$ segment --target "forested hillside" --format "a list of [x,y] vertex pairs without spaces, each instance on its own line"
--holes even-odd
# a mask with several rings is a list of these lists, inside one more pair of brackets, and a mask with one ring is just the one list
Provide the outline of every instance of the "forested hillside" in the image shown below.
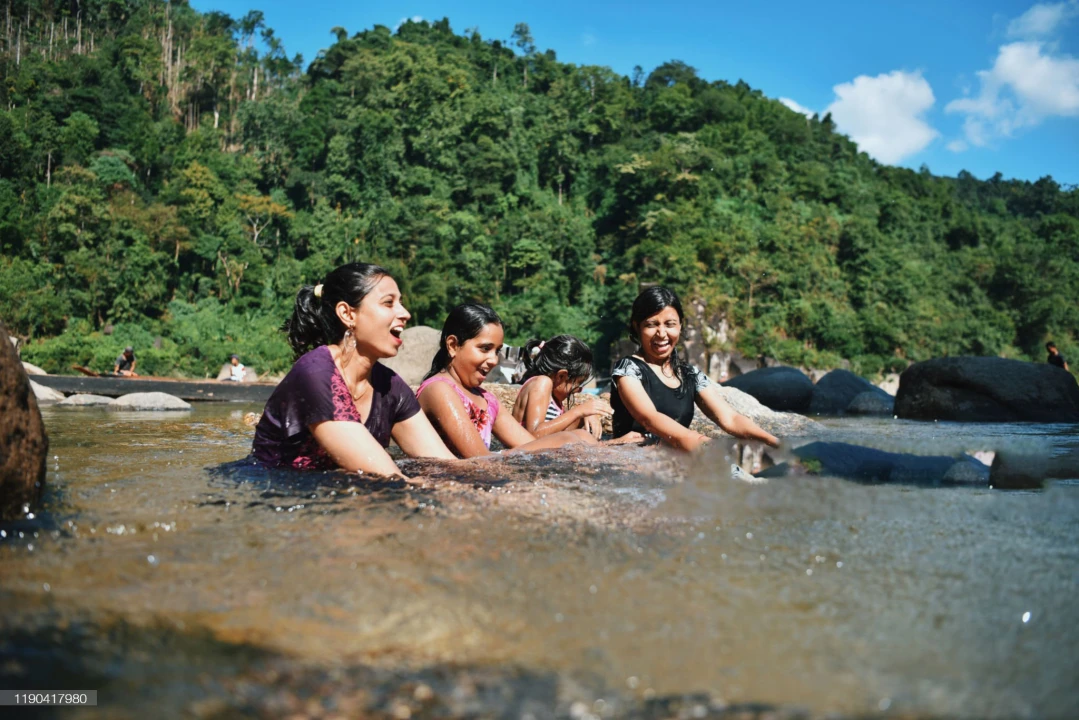
[[215,370],[234,351],[260,370],[287,368],[290,355],[279,329],[297,289],[345,260],[383,263],[397,274],[416,322],[439,327],[450,306],[473,298],[492,303],[507,321],[507,341],[571,331],[602,348],[621,334],[639,283],[670,283],[714,324],[726,319],[732,348],[823,368],[845,358],[866,375],[937,355],[984,354],[1043,359],[1042,344],[1051,336],[1068,356],[1079,350],[1079,190],[1053,182],[941,177],[877,164],[836,131],[830,117],[807,119],[743,83],[704,78],[677,60],[627,79],[603,67],[569,65],[538,49],[524,24],[503,42],[455,32],[447,20],[359,32],[332,28],[337,40],[304,71],[255,10],[240,20],[159,0],[6,0],[0,37],[0,318],[27,341],[24,357],[54,371],[76,362],[108,366],[124,344],[138,345],[141,370],[196,375]]

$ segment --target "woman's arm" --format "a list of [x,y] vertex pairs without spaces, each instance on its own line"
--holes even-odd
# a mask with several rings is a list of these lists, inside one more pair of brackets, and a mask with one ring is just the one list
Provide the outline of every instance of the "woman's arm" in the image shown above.
[[655,435],[673,446],[686,450],[693,450],[706,440],[706,437],[683,426],[672,418],[658,411],[639,379],[628,376],[618,376],[613,379],[617,385],[619,396],[632,417],[650,433]]
[[[581,402],[552,420],[544,420],[552,397],[553,384],[549,377],[539,376],[530,382],[531,387],[523,391],[524,409],[520,424],[537,438],[568,430],[577,429],[583,425],[582,420],[590,416],[598,416],[610,413],[596,406],[590,397]],[[515,406],[514,418],[519,414],[519,407]]]
[[568,444],[579,442],[596,442],[586,430],[580,429],[553,433],[540,438],[534,436],[526,430],[507,412],[501,409],[495,423],[493,430],[494,435],[512,452],[532,452],[558,448]]
[[[420,405],[431,424],[439,430],[448,448],[461,458],[479,457],[491,454],[473,423],[461,399],[450,385],[444,382],[434,382],[427,386],[419,396]],[[528,433],[509,416],[509,421],[526,434]]]
[[391,433],[393,438],[405,453],[411,457],[421,457],[450,460],[458,459],[446,446],[444,442],[423,412],[419,412],[406,420],[396,423],[393,427]]
[[769,433],[758,426],[750,419],[734,411],[722,397],[715,385],[710,385],[697,393],[696,400],[698,407],[712,420],[726,432],[734,436],[742,438],[760,440],[774,447],[779,446],[779,440]]
[[310,425],[311,433],[319,444],[341,468],[351,471],[357,471],[389,476],[403,475],[387,452],[361,423],[348,421],[326,421]]

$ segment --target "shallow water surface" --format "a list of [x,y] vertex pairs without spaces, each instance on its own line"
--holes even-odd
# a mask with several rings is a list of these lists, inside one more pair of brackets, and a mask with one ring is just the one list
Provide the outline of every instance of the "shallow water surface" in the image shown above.
[[[0,548],[0,687],[99,689],[99,707],[64,714],[91,717],[287,716],[676,717],[732,716],[1067,717],[1079,706],[1079,611],[1074,607],[1079,568],[1079,485],[1061,481],[1040,492],[860,485],[832,478],[792,477],[752,486],[729,478],[731,448],[722,443],[693,459],[656,448],[572,448],[531,458],[520,456],[450,464],[403,461],[416,483],[374,481],[342,473],[268,473],[243,463],[253,431],[243,423],[244,405],[206,405],[178,414],[45,409],[51,444],[46,506],[35,518],[3,526]],[[979,426],[831,420],[823,435],[894,451],[951,453],[1001,445],[1054,452],[1079,445],[1076,426]]]

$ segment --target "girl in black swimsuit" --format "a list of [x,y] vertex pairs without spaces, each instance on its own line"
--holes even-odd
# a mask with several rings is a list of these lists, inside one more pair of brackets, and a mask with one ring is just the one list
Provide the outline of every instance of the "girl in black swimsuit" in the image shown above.
[[709,438],[689,429],[696,405],[726,432],[737,437],[759,440],[776,447],[780,441],[747,418],[735,412],[724,400],[705,374],[693,366],[679,361],[675,348],[679,340],[684,316],[678,296],[667,288],[657,286],[644,290],[633,303],[630,330],[639,347],[638,353],[619,362],[612,372],[614,383],[611,398],[613,412],[613,435],[618,437],[633,431],[651,434],[676,447],[693,450]]

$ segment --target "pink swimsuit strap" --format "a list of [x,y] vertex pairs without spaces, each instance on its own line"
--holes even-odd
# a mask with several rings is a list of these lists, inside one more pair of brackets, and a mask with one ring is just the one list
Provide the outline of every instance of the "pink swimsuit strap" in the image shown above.
[[436,382],[444,382],[450,384],[461,400],[469,414],[472,421],[486,446],[490,449],[493,427],[499,411],[500,405],[496,397],[488,391],[481,389],[481,393],[487,403],[487,410],[483,409],[451,379],[443,375],[436,375],[422,382],[416,392],[417,398],[429,384]]

